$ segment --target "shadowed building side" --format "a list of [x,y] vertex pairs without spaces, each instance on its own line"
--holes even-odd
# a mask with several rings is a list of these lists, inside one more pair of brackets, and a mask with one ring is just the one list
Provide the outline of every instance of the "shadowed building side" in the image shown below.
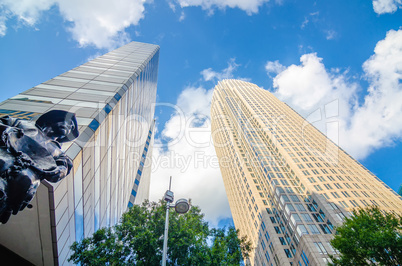
[[[130,201],[140,202],[149,196],[149,171],[142,171],[141,178],[135,179],[141,166],[141,156],[145,150],[152,150],[152,144],[148,138],[153,133],[159,54],[159,46],[133,42],[88,62],[5,101],[0,104],[0,115],[7,115],[28,119],[36,120],[39,115],[50,110],[65,110],[76,114],[80,136],[75,141],[63,144],[62,148],[73,162],[73,168],[68,176],[58,183],[52,184],[43,180],[32,203],[33,208],[24,210],[17,215],[11,217],[8,223],[0,226],[0,244],[24,259],[36,265],[68,265],[67,259],[70,255],[70,247],[74,241],[90,236],[99,228],[113,225],[118,222],[123,212],[125,212]],[[133,197],[132,192],[135,188],[137,194]]]

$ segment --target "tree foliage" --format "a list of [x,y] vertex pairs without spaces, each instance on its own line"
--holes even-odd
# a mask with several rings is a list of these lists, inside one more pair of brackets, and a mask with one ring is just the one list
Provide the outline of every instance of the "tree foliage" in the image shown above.
[[376,207],[370,207],[370,208],[355,210],[351,218],[347,218],[343,224],[336,228],[336,234],[330,244],[340,252],[339,256],[333,257],[332,255],[333,265],[402,265],[402,216],[389,213],[384,214]]
[[[127,213],[123,214],[120,223],[111,228],[103,228],[97,231],[90,237],[84,239],[80,242],[76,242],[71,246],[72,254],[69,261],[83,265],[160,265],[162,259],[164,230],[166,210],[166,203],[161,201],[158,203],[145,201],[142,205],[134,205]],[[232,227],[225,229],[209,229],[208,223],[203,220],[203,215],[199,207],[193,205],[187,214],[178,215],[172,208],[169,215],[169,235],[168,242],[167,265],[238,265],[242,261],[242,257],[247,258],[251,248],[251,244],[245,237],[241,238],[238,237],[239,232]]]
[[242,261],[242,255],[247,259],[251,250],[251,242],[247,240],[246,235],[239,239],[238,235],[239,231],[232,227],[230,227],[226,230],[221,228],[217,229],[213,229],[210,231],[212,238],[212,245],[210,249],[211,254],[211,258],[210,265],[239,265],[239,262]]

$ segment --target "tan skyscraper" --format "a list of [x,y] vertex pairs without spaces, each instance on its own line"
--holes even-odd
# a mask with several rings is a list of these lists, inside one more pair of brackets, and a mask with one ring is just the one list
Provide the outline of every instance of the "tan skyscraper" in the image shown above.
[[382,210],[402,213],[402,198],[359,163],[341,149],[287,105],[276,98],[269,92],[247,82],[236,80],[223,80],[215,88],[211,106],[212,126],[212,135],[233,217],[236,228],[251,239],[255,248],[250,258],[250,263],[254,265],[326,265],[328,255],[334,252],[329,243],[333,233],[334,226],[340,224],[353,208],[374,205],[379,206]]

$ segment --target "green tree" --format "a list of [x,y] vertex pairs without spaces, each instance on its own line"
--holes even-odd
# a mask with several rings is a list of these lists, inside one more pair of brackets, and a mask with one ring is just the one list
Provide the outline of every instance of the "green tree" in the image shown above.
[[[161,201],[158,203],[145,201],[142,205],[134,205],[127,213],[123,214],[120,223],[111,228],[102,228],[89,237],[84,239],[80,242],[76,242],[71,246],[72,254],[69,261],[83,265],[161,265],[166,207],[166,203]],[[208,223],[203,220],[203,215],[199,207],[193,205],[188,213],[179,215],[172,209],[170,213],[169,226],[168,252],[167,256],[169,265],[239,265],[242,260],[242,254],[246,259],[251,249],[251,243],[244,237],[238,239],[238,231],[231,227],[227,229],[209,229]]]
[[402,216],[389,213],[384,214],[376,207],[370,207],[365,209],[360,209],[353,211],[354,216],[346,219],[342,225],[336,228],[336,235],[331,241],[331,245],[339,251],[339,256],[332,256],[333,265],[402,265]]
[[251,250],[251,242],[247,241],[246,237],[239,238],[238,235],[239,231],[232,227],[230,227],[226,230],[221,228],[211,230],[212,241],[211,252],[211,258],[210,265],[239,265],[239,262],[242,261],[242,255],[247,259]]

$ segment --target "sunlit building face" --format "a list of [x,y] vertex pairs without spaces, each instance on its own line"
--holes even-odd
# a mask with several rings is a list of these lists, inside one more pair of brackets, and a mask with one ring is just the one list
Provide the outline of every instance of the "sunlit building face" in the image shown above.
[[392,211],[402,213],[402,198],[358,162],[345,152],[287,105],[279,100],[269,92],[253,84],[238,80],[225,80],[218,83],[214,90],[211,109],[213,139],[231,210],[235,225],[242,235],[247,235],[255,247],[248,262],[254,265],[325,265],[329,261],[328,254],[335,254],[329,242],[334,232],[334,226],[341,224],[344,218],[355,208],[374,205],[385,211]]

